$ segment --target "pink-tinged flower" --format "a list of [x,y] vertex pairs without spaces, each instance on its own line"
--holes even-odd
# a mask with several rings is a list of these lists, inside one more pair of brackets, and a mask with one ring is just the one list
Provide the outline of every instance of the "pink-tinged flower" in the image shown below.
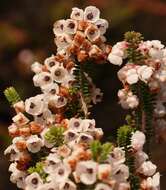
[[35,172],[25,178],[25,180],[26,188],[24,189],[28,190],[32,190],[36,189],[42,185],[43,183],[42,179],[41,178],[38,173]]
[[65,145],[60,146],[57,151],[57,153],[60,157],[67,158],[71,153],[71,149],[68,147],[70,146],[68,146],[64,144]]
[[150,56],[154,59],[159,59],[163,58],[163,51],[164,45],[162,44],[161,43],[159,40],[151,40],[153,41],[149,41],[145,42],[148,48],[149,52],[148,52]]
[[91,94],[92,96],[92,101],[94,104],[98,104],[97,103],[102,101],[103,93],[102,93],[100,88],[98,88],[94,87],[91,93],[93,94]]
[[137,151],[142,150],[143,146],[145,142],[145,137],[144,133],[140,132],[141,131],[138,131],[134,132],[131,138],[131,144],[132,148],[136,150]]
[[140,167],[140,165],[148,159],[148,155],[144,152],[143,151],[139,151],[135,153],[135,162],[136,168]]
[[109,180],[110,176],[111,176],[112,168],[110,164],[99,164],[98,169],[98,176],[99,180],[100,180],[104,181]]
[[17,165],[16,162],[11,164],[10,163],[9,169],[10,173],[11,171],[12,173],[10,177],[10,181],[13,183],[16,183],[17,187],[21,189],[25,189],[25,178],[27,174],[24,172],[17,169],[16,166]]
[[137,70],[133,68],[131,69],[129,69],[126,74],[126,80],[128,84],[134,84],[138,82],[139,78],[137,72]]
[[84,20],[91,22],[93,22],[93,23],[97,21],[98,20],[100,16],[100,12],[99,9],[94,6],[89,6],[85,8],[84,15]]
[[154,71],[155,70],[151,67],[144,65],[142,66],[140,66],[137,70],[138,75],[141,81],[142,80],[144,82],[148,82],[150,79]]
[[137,169],[138,172],[146,176],[152,176],[156,171],[156,167],[157,169],[156,165],[155,165],[150,161],[146,161],[144,162],[143,162],[141,166]]
[[35,73],[39,73],[42,72],[43,65],[38,62],[34,62],[31,66],[31,70]]
[[71,18],[71,19],[80,21],[84,19],[84,11],[83,10],[76,7],[74,7],[73,9],[72,7],[72,12],[70,16]]
[[116,65],[120,66],[121,64],[122,66],[123,61],[122,57],[116,55],[112,53],[111,52],[108,56],[108,61],[113,64]]
[[12,118],[13,122],[17,124],[18,126],[22,126],[26,125],[29,121],[29,119],[22,113],[20,112]]
[[131,108],[132,109],[138,106],[139,102],[139,101],[136,95],[131,95],[133,96],[129,96],[126,98],[126,102],[130,109]]
[[65,31],[65,27],[66,21],[64,20],[59,20],[55,22],[54,25],[53,31],[56,36],[62,35]]
[[19,129],[17,125],[13,123],[14,124],[12,124],[8,127],[8,131],[10,136],[14,137],[19,135]]
[[141,186],[144,190],[145,189],[160,190],[160,175],[161,174],[157,173],[152,177],[148,177],[148,178],[143,180],[141,184]]
[[31,135],[33,136],[30,136],[26,142],[27,144],[27,148],[30,152],[35,153],[39,152],[42,146],[44,145],[42,139],[40,138],[36,135]]
[[15,103],[13,106],[17,113],[22,112],[26,111],[25,110],[25,105],[23,101],[18,101],[20,102]]
[[97,170],[97,163],[93,161],[89,160],[91,161],[82,161],[77,164],[76,169],[76,175],[80,180],[83,184],[87,185],[91,185],[95,183],[96,182]]
[[97,183],[97,185],[96,185],[94,190],[113,190],[109,185],[102,183]]

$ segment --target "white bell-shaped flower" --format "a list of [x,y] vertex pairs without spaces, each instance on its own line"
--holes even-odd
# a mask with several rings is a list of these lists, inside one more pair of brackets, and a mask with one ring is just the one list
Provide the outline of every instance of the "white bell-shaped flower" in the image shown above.
[[46,60],[45,58],[44,64],[49,71],[51,68],[60,64],[59,62],[55,60],[55,56],[53,54],[52,56],[47,58]]
[[31,69],[34,73],[38,73],[42,72],[42,68],[43,68],[42,64],[39,63],[39,62],[35,62],[31,65]]
[[104,183],[97,183],[97,185],[96,185],[94,190],[113,190],[110,186]]
[[100,31],[95,25],[91,25],[87,27],[85,31],[85,34],[89,40],[93,42],[99,38],[100,36]]
[[92,136],[85,133],[80,133],[80,134],[76,142],[79,143],[84,143],[88,144],[92,142],[94,139]]
[[128,84],[134,84],[138,82],[139,78],[137,72],[137,70],[133,68],[131,69],[129,69],[126,74],[126,80]]
[[42,94],[40,95],[38,95],[34,97],[32,97],[28,99],[26,99],[25,104],[25,108],[26,112],[30,114],[35,116],[38,115],[42,114],[47,108],[47,105],[45,101],[44,100],[44,95]]
[[116,65],[120,66],[121,64],[122,66],[123,61],[122,57],[116,55],[112,53],[111,52],[108,56],[108,61],[113,64]]
[[53,31],[56,36],[62,35],[65,31],[65,25],[66,21],[64,20],[59,20],[55,22],[54,25]]
[[71,44],[72,40],[70,36],[66,34],[62,34],[64,35],[57,36],[55,39],[55,43],[58,48],[59,49],[63,50],[64,48],[64,50]]
[[145,142],[145,137],[144,133],[140,132],[141,131],[138,131],[134,132],[131,138],[131,144],[132,148],[138,151],[138,150],[142,150],[143,146]]
[[51,83],[52,83],[52,78],[50,74],[51,73],[45,72],[41,72],[39,73],[35,75],[34,74],[33,81],[35,86],[37,86],[42,87]]
[[64,163],[60,163],[62,164],[59,164],[54,172],[49,175],[51,176],[48,176],[47,180],[50,181],[54,180],[56,183],[61,183],[68,179],[69,176],[71,172],[71,169],[68,164]]
[[27,148],[30,152],[35,153],[39,152],[42,146],[43,146],[43,142],[41,138],[40,138],[36,135],[31,135],[26,142],[27,144]]
[[76,7],[72,8],[72,11],[70,17],[71,19],[80,21],[84,19],[84,11],[83,10]]
[[59,83],[62,83],[65,79],[68,74],[67,70],[61,65],[62,66],[56,66],[52,67],[51,72],[51,74],[54,80]]
[[142,174],[146,176],[152,176],[156,171],[156,167],[157,169],[156,165],[155,165],[150,161],[145,161],[145,163],[144,161],[140,167],[139,167],[137,171]]
[[78,26],[77,21],[71,19],[67,19],[66,22],[65,28],[65,32],[68,34],[75,34],[77,30],[77,24]]
[[54,83],[49,83],[51,84],[45,85],[42,89],[43,93],[45,93],[49,96],[53,96],[59,93],[59,88],[58,84]]
[[151,67],[144,65],[142,66],[140,66],[137,70],[138,75],[140,79],[141,80],[145,82],[149,81],[154,71],[155,70]]
[[97,170],[97,163],[93,161],[89,160],[90,161],[82,161],[77,164],[76,169],[76,176],[78,176],[81,182],[86,185],[91,185],[95,183],[96,182]]
[[42,185],[43,183],[42,179],[41,178],[38,173],[35,172],[33,173],[32,174],[27,176],[25,180],[26,186],[26,188],[24,189],[28,190],[32,190],[36,189]]
[[66,142],[70,142],[76,140],[77,139],[79,135],[75,130],[70,129],[66,131],[65,130],[64,137],[65,135],[65,140]]
[[100,31],[101,36],[102,35],[105,34],[106,30],[107,30],[108,26],[109,25],[107,20],[103,19],[98,19],[95,23],[95,24],[98,28]]
[[47,157],[45,163],[44,162],[44,167],[43,168],[46,173],[54,173],[54,172],[61,162],[61,161],[57,154],[55,152],[54,154],[50,153]]
[[82,128],[82,124],[81,126],[82,120],[79,118],[71,118],[69,121],[68,126],[69,124],[69,129],[71,129],[77,132],[81,132],[83,129]]
[[84,20],[91,22],[95,22],[99,19],[100,15],[100,13],[99,9],[94,6],[89,6],[85,8],[84,15]]

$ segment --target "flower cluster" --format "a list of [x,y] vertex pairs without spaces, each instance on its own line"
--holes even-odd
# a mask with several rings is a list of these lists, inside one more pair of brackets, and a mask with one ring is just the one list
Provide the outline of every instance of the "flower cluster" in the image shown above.
[[109,46],[105,44],[106,39],[104,36],[105,33],[107,28],[108,28],[108,24],[107,20],[103,19],[100,18],[100,13],[99,9],[93,6],[88,6],[84,10],[77,8],[73,8],[69,19],[64,20],[64,19],[55,22],[53,32],[54,30],[55,38],[55,43],[57,46],[57,53],[61,55],[66,55],[64,56],[70,57],[70,55],[75,56],[79,62],[84,62],[90,59],[93,59],[99,62],[105,60],[107,56],[110,51],[110,47]]
[[[124,40],[125,41],[119,42],[113,46],[112,50],[108,57],[108,60],[113,64],[118,65],[122,65],[123,61],[123,59],[127,59],[129,61],[119,70],[118,75],[119,80],[123,83],[124,87],[124,90],[120,90],[120,91],[118,95],[120,99],[120,102],[124,108],[133,108],[138,106],[138,104],[139,100],[131,94],[131,91],[130,86],[137,84],[141,82],[147,84],[152,92],[157,92],[162,91],[163,93],[164,88],[163,88],[166,82],[166,50],[164,46],[161,42],[157,40],[147,41],[140,41],[136,48],[133,50],[136,51],[137,55],[139,54],[138,60],[135,60],[135,62],[130,62],[133,60],[129,59],[131,49],[130,44],[129,42]],[[135,103],[131,104],[129,100],[132,96],[133,102],[135,98]],[[166,100],[164,97],[161,101],[164,103]]]
[[[160,174],[156,172],[156,166],[148,159],[148,155],[143,150],[143,146],[145,142],[145,135],[141,132],[132,127],[132,122],[122,127],[122,131],[118,133],[119,138],[117,146],[109,142],[103,143],[99,142],[103,134],[102,128],[96,128],[95,120],[90,118],[89,108],[92,101],[95,104],[101,101],[102,92],[94,85],[88,73],[84,70],[87,63],[92,60],[96,62],[104,61],[107,59],[114,64],[121,65],[123,59],[129,58],[130,60],[118,73],[119,79],[123,82],[124,88],[118,92],[120,102],[124,108],[136,108],[143,101],[133,92],[132,85],[140,83],[146,83],[152,92],[157,91],[160,102],[157,104],[155,112],[161,117],[165,116],[162,105],[165,101],[165,89],[164,85],[166,81],[165,73],[166,65],[165,51],[164,46],[157,41],[145,42],[142,41],[133,46],[130,45],[131,38],[127,41],[117,43],[112,49],[105,43],[106,39],[103,35],[108,27],[108,22],[104,19],[100,19],[100,10],[93,6],[87,6],[84,11],[78,8],[73,8],[70,19],[57,21],[54,25],[55,42],[57,46],[57,54],[46,59],[43,64],[36,62],[32,65],[32,70],[35,74],[33,78],[34,86],[40,87],[42,93],[23,101],[12,87],[5,90],[5,94],[8,100],[16,111],[16,115],[12,119],[12,124],[8,127],[9,135],[13,138],[12,143],[5,151],[5,155],[9,155],[11,163],[9,170],[11,174],[10,180],[14,183],[16,183],[18,188],[26,190],[78,190],[82,189],[97,190],[158,190]],[[130,61],[139,55],[140,60],[137,64]]]
[[152,162],[148,160],[148,155],[144,152],[143,151],[143,146],[145,142],[145,135],[141,132],[139,131],[137,131],[132,135],[131,140],[131,146],[133,150],[135,159],[135,165],[136,171],[139,176],[141,180],[141,188],[142,190],[151,189],[157,190],[159,188],[160,180],[160,175],[158,171],[156,174],[156,169],[157,167]]

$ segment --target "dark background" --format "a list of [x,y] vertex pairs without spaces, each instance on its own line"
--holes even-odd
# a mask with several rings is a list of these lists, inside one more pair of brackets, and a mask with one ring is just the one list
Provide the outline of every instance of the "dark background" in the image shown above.
[[[9,182],[8,165],[9,164],[7,160],[3,155],[4,150],[10,142],[7,133],[7,126],[10,124],[13,113],[3,95],[3,90],[7,87],[13,85],[19,92],[22,98],[26,98],[33,95],[37,92],[32,83],[32,74],[30,70],[30,65],[37,60],[42,62],[45,58],[53,53],[56,53],[56,48],[53,41],[54,36],[52,30],[52,26],[55,21],[62,18],[68,18],[72,7],[78,6],[80,8],[84,8],[88,5],[94,5],[101,9],[101,17],[109,20],[110,26],[106,36],[110,44],[112,44],[123,39],[124,32],[131,30],[140,31],[148,40],[156,39],[160,40],[166,45],[166,1],[162,0],[94,0],[37,0],[0,0],[0,148],[0,190],[14,190],[17,188]],[[121,85],[117,78],[116,74],[119,68],[108,63],[107,65],[95,66],[96,74],[96,85],[101,88],[104,93],[104,97],[103,102],[97,105],[93,109],[93,115],[97,122],[97,126],[103,128],[105,132],[105,138],[115,138],[116,134],[116,129],[123,124],[125,113],[118,104],[118,100],[116,94]],[[166,180],[166,165],[165,158],[166,154],[165,143],[159,144],[153,146],[153,160],[158,166],[162,176],[162,190],[165,189],[164,181]]]

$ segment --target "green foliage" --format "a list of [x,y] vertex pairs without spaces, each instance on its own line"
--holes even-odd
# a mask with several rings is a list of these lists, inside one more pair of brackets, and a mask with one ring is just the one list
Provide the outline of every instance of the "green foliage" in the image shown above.
[[125,125],[123,126],[118,129],[117,136],[117,140],[118,146],[123,147],[126,149],[128,146],[129,145],[131,144],[131,138],[132,132],[135,130],[128,125]]
[[48,174],[44,172],[43,167],[43,163],[41,162],[37,162],[35,166],[33,167],[31,167],[27,170],[29,174],[31,174],[35,172],[36,172],[40,175],[43,180],[46,180],[47,175]]
[[66,109],[64,113],[65,117],[65,118],[69,118],[70,119],[72,117],[77,116],[75,115],[79,116],[77,115],[82,116],[83,115],[80,104],[79,100],[74,99],[74,100],[69,101],[66,107]]
[[150,146],[152,141],[153,135],[154,137],[153,117],[155,102],[156,94],[152,94],[149,89],[148,85],[144,83],[142,83],[140,88],[141,92],[142,105],[142,109],[144,113],[145,116],[144,117],[145,132],[146,138],[146,150],[149,155],[150,153]]
[[[135,115],[134,113],[135,119],[135,124],[136,128],[145,132],[146,136],[146,149],[147,153],[150,153],[150,146],[154,132],[152,124],[153,122],[152,117],[153,119],[154,103],[155,97],[156,95],[151,93],[148,86],[146,83],[140,81],[136,84],[132,85],[131,88],[132,92],[139,98],[139,105],[135,110]],[[127,58],[131,63],[140,64],[144,63],[144,62],[148,57],[148,55],[142,55],[142,54],[139,49],[138,50],[139,45],[143,39],[142,35],[140,33],[132,32],[127,32],[125,35],[125,41],[128,42],[127,54]]]
[[131,173],[130,174],[130,178],[129,179],[131,182],[130,187],[131,185],[131,190],[140,190],[140,181],[139,177]]
[[138,84],[132,85],[131,90],[132,88],[132,92],[139,98],[139,106],[136,108],[135,113],[135,118],[136,128],[144,132],[145,132],[146,138],[146,149],[147,153],[150,153],[150,146],[152,139],[154,135],[153,124],[153,116],[154,108],[155,104],[156,94],[152,93],[149,88],[148,85],[143,82],[139,82]]
[[145,57],[140,51],[138,48],[140,43],[143,39],[143,36],[139,33],[132,31],[130,32],[126,32],[124,36],[126,42],[128,42],[128,47],[126,51],[127,55],[127,58],[130,63],[133,63],[142,64],[143,60],[144,62]]
[[80,91],[83,96],[85,101],[88,102],[90,101],[89,83],[85,74],[85,70],[83,65],[79,64],[76,64],[74,72],[75,80],[76,78],[75,88],[79,91]]
[[113,146],[112,143],[107,142],[103,144],[101,144],[101,142],[96,140],[92,142],[90,146],[90,148],[92,152],[92,156],[94,160],[100,162],[104,162],[107,158],[109,154],[112,150]]
[[139,104],[137,108],[136,108],[134,112],[135,124],[135,128],[139,130],[143,129],[142,128],[142,107],[141,103],[142,105],[142,100],[140,88],[140,83],[135,84],[131,85],[131,89],[134,95],[135,94],[139,99]]
[[124,36],[125,40],[126,41],[131,44],[136,45],[138,45],[144,38],[141,33],[133,31],[128,31],[130,32],[126,32]]
[[69,94],[72,96],[77,94],[78,93],[78,89],[75,87],[70,87],[69,90]]
[[12,105],[20,101],[21,101],[21,99],[19,95],[15,89],[14,87],[9,87],[5,89],[4,94],[9,103]]
[[125,151],[126,160],[126,164],[129,168],[129,179],[131,187],[132,190],[138,190],[140,189],[139,184],[140,184],[139,179],[139,178],[140,177],[136,176],[135,171],[135,158],[132,154],[129,149],[130,149],[131,139],[132,134],[135,129],[130,127],[129,125],[125,125],[123,126],[118,129],[117,140],[118,144],[120,147],[124,147]]
[[53,143],[56,147],[61,146],[64,142],[64,137],[63,132],[64,134],[64,128],[61,126],[52,126],[48,131],[44,136],[44,137],[49,143]]

